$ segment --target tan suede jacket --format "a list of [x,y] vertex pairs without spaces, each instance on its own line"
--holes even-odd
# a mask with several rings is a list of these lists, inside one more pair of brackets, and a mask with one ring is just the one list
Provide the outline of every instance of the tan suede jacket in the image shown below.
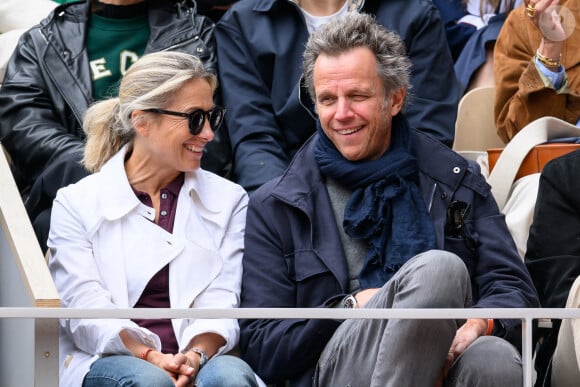
[[553,116],[574,124],[578,122],[580,115],[580,0],[561,0],[559,4],[566,7],[575,15],[575,30],[565,42],[562,54],[562,61],[567,77],[567,84],[556,91],[545,83],[534,63],[533,59],[542,37],[540,32],[525,14],[525,4],[510,13],[497,39],[494,54],[494,65],[496,88],[494,110],[497,133],[506,143],[527,124],[543,116]]

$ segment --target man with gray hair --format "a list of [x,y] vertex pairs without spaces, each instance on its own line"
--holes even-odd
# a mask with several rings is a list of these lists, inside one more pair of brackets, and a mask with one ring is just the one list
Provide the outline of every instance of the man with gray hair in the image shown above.
[[[460,308],[538,307],[537,294],[487,184],[474,163],[469,162],[429,136],[409,127],[403,111],[409,85],[410,62],[400,37],[378,25],[371,16],[351,12],[313,32],[306,46],[303,63],[305,80],[319,115],[317,133],[301,148],[284,174],[255,191],[248,206],[241,307]],[[447,320],[376,320],[266,319],[240,321],[242,356],[266,382],[274,383],[289,381],[291,386],[457,386],[521,386],[523,379],[519,352],[508,340],[518,339],[519,320],[469,319],[465,321]]]
[[413,127],[431,135],[451,147],[454,136],[454,126],[460,94],[459,86],[453,70],[453,62],[445,36],[444,24],[438,10],[430,0],[247,0],[233,4],[216,25],[216,43],[220,84],[228,86],[220,89],[224,107],[229,111],[224,120],[231,140],[233,157],[232,179],[244,187],[251,195],[260,185],[282,174],[299,149],[316,130],[316,116],[315,109],[302,82],[301,62],[305,46],[310,34],[335,17],[352,12],[373,14],[378,23],[399,34],[408,49],[407,54],[413,65],[411,83],[415,88],[412,102],[405,114]]

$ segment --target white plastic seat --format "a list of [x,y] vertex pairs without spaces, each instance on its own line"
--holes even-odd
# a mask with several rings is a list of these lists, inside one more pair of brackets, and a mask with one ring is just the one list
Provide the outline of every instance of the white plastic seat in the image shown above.
[[495,86],[487,86],[474,89],[465,94],[459,102],[457,118],[455,125],[455,135],[453,149],[454,150],[469,157],[469,152],[485,152],[490,148],[500,148],[504,146],[503,142],[497,134],[494,118],[494,110]]

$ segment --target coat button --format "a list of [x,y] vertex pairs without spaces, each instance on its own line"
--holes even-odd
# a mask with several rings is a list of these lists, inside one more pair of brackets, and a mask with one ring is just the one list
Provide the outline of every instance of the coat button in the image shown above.
[[453,173],[455,174],[459,174],[461,170],[459,167],[454,167],[453,169]]

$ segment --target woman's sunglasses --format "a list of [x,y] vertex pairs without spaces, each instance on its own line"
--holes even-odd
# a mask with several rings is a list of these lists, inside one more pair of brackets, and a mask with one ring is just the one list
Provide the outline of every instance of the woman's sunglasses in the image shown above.
[[189,113],[186,113],[154,108],[150,109],[145,109],[142,111],[182,117],[188,119],[189,132],[193,135],[198,135],[202,130],[207,116],[211,128],[214,132],[218,130],[222,124],[226,109],[220,106],[214,106],[213,108],[207,111],[201,109],[197,109]]

